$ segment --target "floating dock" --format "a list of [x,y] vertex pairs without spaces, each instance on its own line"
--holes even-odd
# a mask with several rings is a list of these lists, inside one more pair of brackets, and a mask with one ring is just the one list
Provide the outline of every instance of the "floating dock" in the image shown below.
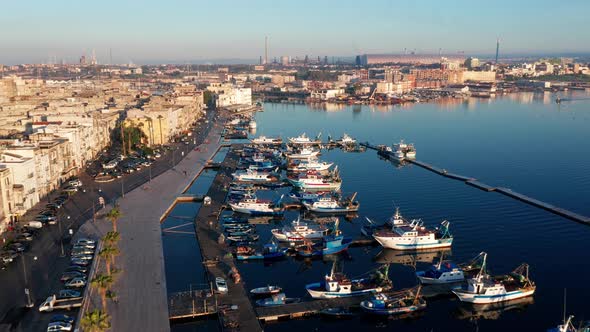
[[288,319],[299,318],[317,314],[321,310],[334,307],[352,307],[359,306],[360,302],[366,299],[370,295],[363,295],[361,296],[348,297],[331,299],[321,299],[270,307],[257,307],[256,310],[258,317],[262,322],[273,321],[284,319]]
[[484,183],[474,180],[468,180],[470,181],[466,181],[466,184],[474,187],[484,191],[490,192],[495,190],[497,188],[488,185]]

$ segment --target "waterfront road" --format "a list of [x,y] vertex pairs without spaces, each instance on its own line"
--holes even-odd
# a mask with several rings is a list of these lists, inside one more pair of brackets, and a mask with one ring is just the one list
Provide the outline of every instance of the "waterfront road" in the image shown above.
[[[98,196],[103,197],[107,203],[119,199],[122,193],[127,193],[150,181],[150,172],[152,179],[169,170],[179,162],[195,148],[204,142],[216,119],[214,112],[208,112],[207,122],[203,121],[195,128],[188,144],[178,143],[172,145],[173,150],[168,150],[148,168],[143,169],[108,183],[97,184],[84,172],[80,175],[85,191],[74,194],[59,211],[58,225],[47,225],[40,230],[32,242],[29,250],[6,268],[0,271],[0,331],[40,331],[46,329],[50,314],[39,314],[37,310],[39,305],[47,296],[62,288],[59,279],[62,272],[69,264],[69,230],[75,232],[86,221],[92,219],[92,203],[98,211]],[[43,201],[21,219],[32,220],[36,214],[47,202]],[[25,305],[29,300],[25,295],[25,288],[30,289],[30,297],[35,306],[29,310]],[[182,163],[172,171],[182,173],[190,171],[189,166]]]

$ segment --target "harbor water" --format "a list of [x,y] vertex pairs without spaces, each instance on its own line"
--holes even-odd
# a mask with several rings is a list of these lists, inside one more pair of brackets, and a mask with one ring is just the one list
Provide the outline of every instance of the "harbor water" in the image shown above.
[[[436,226],[443,220],[449,220],[455,238],[451,252],[445,252],[445,258],[464,263],[484,250],[488,255],[488,266],[492,274],[508,273],[523,262],[530,263],[531,278],[538,287],[533,298],[501,306],[465,306],[450,294],[428,299],[428,308],[419,316],[403,319],[374,320],[361,315],[348,321],[325,321],[320,318],[292,320],[264,324],[265,331],[318,331],[379,330],[385,328],[398,331],[473,331],[519,330],[542,331],[559,324],[563,316],[563,291],[568,290],[567,308],[578,320],[590,317],[586,300],[590,295],[590,287],[585,283],[590,272],[587,245],[590,241],[590,227],[561,217],[497,193],[483,191],[412,165],[399,166],[378,158],[375,151],[348,153],[336,149],[322,152],[321,159],[337,163],[341,173],[344,194],[357,193],[360,204],[359,217],[341,222],[340,228],[346,236],[358,237],[366,216],[379,222],[388,219],[397,205],[406,218],[420,218],[429,226]],[[321,132],[324,140],[328,135],[338,140],[344,132],[361,141],[389,145],[403,140],[416,146],[418,159],[451,172],[473,177],[493,187],[505,187],[583,215],[590,216],[590,101],[574,99],[588,97],[582,91],[567,96],[575,100],[557,105],[552,93],[520,93],[488,99],[449,100],[400,106],[264,104],[264,111],[256,114],[257,135],[292,137],[305,132],[312,137]],[[411,253],[397,252],[376,246],[350,248],[347,254],[324,260],[299,260],[291,258],[269,264],[258,262],[238,263],[248,289],[275,283],[282,287],[288,297],[306,297],[305,284],[322,280],[336,259],[347,276],[356,277],[385,263],[390,263],[390,277],[396,290],[416,285],[415,271],[427,268],[441,256],[438,251]],[[285,219],[257,226],[262,241],[270,239],[270,230],[297,218],[297,212],[288,212]],[[277,198],[283,190],[260,193],[263,197]]]

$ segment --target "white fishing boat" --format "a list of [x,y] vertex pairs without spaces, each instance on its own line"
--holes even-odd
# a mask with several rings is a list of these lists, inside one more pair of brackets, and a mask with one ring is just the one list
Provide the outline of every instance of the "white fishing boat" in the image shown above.
[[328,234],[329,230],[328,228],[322,225],[309,225],[308,223],[301,221],[299,219],[292,221],[290,225],[286,225],[281,229],[272,229],[271,232],[276,239],[280,242],[298,242],[306,240],[314,240],[321,239]]
[[427,229],[421,220],[413,220],[410,224],[406,224],[395,226],[390,229],[377,230],[373,233],[373,237],[385,248],[401,250],[405,250],[428,249],[450,247],[452,244],[453,238],[449,231],[449,227],[450,223],[446,220],[441,223],[439,228],[435,229]]
[[320,143],[319,139],[313,140],[313,141],[304,133],[300,135],[300,136],[288,138],[289,142],[290,143],[296,145],[303,145],[318,144]]
[[454,294],[458,297],[460,301],[476,304],[483,304],[496,303],[513,300],[526,297],[533,295],[536,289],[535,285],[529,278],[529,268],[528,264],[523,264],[518,267],[511,273],[507,275],[492,277],[486,273],[486,261],[487,255],[484,254],[483,263],[478,274],[471,278],[467,279],[467,284],[463,287],[452,290]]
[[387,229],[392,227],[411,223],[405,219],[401,214],[398,208],[396,206],[395,213],[384,223],[377,223],[367,217],[365,217],[369,224],[361,227],[361,232],[364,236],[371,237],[374,232],[381,229]]
[[326,171],[335,163],[320,162],[316,160],[310,160],[303,162],[298,162],[292,163],[287,166],[287,170],[291,172],[299,172],[316,171],[320,172],[322,171]]
[[272,137],[268,137],[262,135],[258,137],[251,140],[252,144],[267,145],[275,145],[282,144],[282,139],[279,137],[276,138]]
[[320,152],[321,151],[309,148],[302,148],[301,150],[295,152],[287,153],[286,156],[289,160],[300,159],[306,160],[315,159]]
[[428,270],[422,271],[417,271],[416,275],[422,284],[443,284],[460,282],[464,281],[466,277],[473,276],[482,266],[485,253],[481,253],[466,264],[456,264],[450,261],[444,261],[444,252],[443,252],[438,263],[431,266]]
[[261,183],[270,182],[274,182],[278,181],[278,176],[275,174],[270,172],[266,172],[258,170],[251,168],[244,170],[238,170],[232,174],[234,180],[244,182],[254,182]]
[[288,178],[288,180],[292,185],[305,191],[309,190],[318,191],[316,190],[333,191],[340,190],[342,182],[339,176],[324,176],[317,172],[310,171],[306,173],[301,174],[295,178]]
[[344,200],[340,200],[336,197],[332,196],[320,196],[317,200],[311,201],[302,201],[302,203],[306,209],[312,212],[319,213],[328,213],[335,214],[357,212],[360,206],[359,202],[354,200],[356,193],[350,198]]
[[280,214],[284,211],[280,206],[280,202],[283,196],[277,202],[273,202],[269,200],[264,200],[258,199],[253,196],[247,196],[237,201],[231,201],[228,203],[232,210],[236,212],[253,215],[271,215]]
[[367,278],[350,279],[342,273],[334,271],[334,265],[330,275],[326,275],[324,281],[309,284],[304,286],[313,299],[326,299],[348,297],[366,294],[381,292],[391,287],[391,282],[388,277],[388,265],[385,265]]
[[353,145],[357,143],[356,139],[352,138],[352,137],[345,133],[344,133],[342,137],[339,141],[340,144],[343,145]]
[[416,150],[413,144],[408,144],[403,141],[405,140],[402,140],[398,143],[393,145],[394,156],[397,153],[403,154],[403,158],[399,160],[401,160],[405,158],[412,159],[416,158]]

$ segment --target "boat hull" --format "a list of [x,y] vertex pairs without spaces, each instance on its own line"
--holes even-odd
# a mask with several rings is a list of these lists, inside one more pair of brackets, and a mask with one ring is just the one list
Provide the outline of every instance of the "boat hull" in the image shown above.
[[318,282],[319,283],[314,283],[306,285],[306,289],[312,298],[317,299],[328,299],[348,297],[355,296],[380,292],[384,289],[381,287],[369,288],[361,290],[353,291],[345,293],[325,291],[324,283]]
[[389,309],[385,308],[372,308],[367,305],[367,301],[362,301],[360,305],[363,311],[370,314],[379,315],[396,315],[409,313],[418,311],[422,310],[426,308],[426,304],[421,304],[398,308],[393,308]]
[[492,295],[478,294],[469,293],[459,290],[453,290],[453,293],[458,297],[460,301],[469,303],[478,304],[486,304],[503,302],[522,298],[531,296],[535,293],[535,288],[530,288],[528,289],[511,291],[503,294]]
[[435,240],[430,242],[408,243],[400,243],[392,237],[384,237],[376,235],[372,235],[379,244],[385,248],[400,250],[420,250],[424,249],[445,248],[452,246],[452,238],[442,239]]
[[438,278],[433,278],[427,277],[424,275],[424,271],[418,271],[420,272],[416,272],[416,275],[420,282],[420,283],[425,284],[444,284],[455,283],[464,281],[464,275],[456,276],[458,277]]

